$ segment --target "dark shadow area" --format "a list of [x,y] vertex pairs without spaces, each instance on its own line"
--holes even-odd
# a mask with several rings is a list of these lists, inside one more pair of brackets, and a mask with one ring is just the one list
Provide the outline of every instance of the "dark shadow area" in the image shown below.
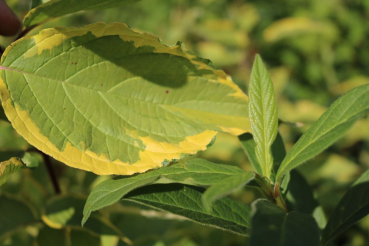
[[283,192],[288,195],[286,200],[287,206],[290,211],[297,211],[303,213],[312,214],[319,204],[315,198],[312,189],[307,182],[303,176],[296,170],[292,170],[290,174],[290,179],[286,191]]
[[153,83],[166,87],[177,88],[183,87],[188,81],[189,75],[194,76],[200,76],[212,73],[210,70],[200,70],[189,60],[183,57],[170,54],[160,53],[153,53],[156,47],[150,46],[145,46],[135,47],[134,41],[123,41],[118,35],[112,36],[108,36],[97,38],[90,32],[84,36],[72,38],[73,47],[80,45],[106,60],[111,62],[125,70],[135,75]]
[[163,193],[165,194],[169,194],[172,192],[178,192],[182,191],[187,187],[200,193],[202,193],[206,190],[204,188],[174,183],[169,185],[167,184],[156,184],[143,187],[136,189],[133,191],[128,193],[124,198],[134,198],[143,195],[150,195]]

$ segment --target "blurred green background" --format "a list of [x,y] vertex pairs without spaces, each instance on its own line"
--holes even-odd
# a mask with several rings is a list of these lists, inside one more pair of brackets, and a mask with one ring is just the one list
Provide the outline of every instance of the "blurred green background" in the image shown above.
[[[282,0],[278,1],[254,0],[144,0],[135,4],[117,9],[83,12],[54,20],[35,29],[32,33],[36,33],[43,28],[57,26],[82,26],[96,22],[124,22],[134,29],[150,33],[160,37],[166,45],[172,45],[179,41],[183,41],[187,48],[202,57],[210,59],[215,67],[225,70],[243,90],[247,90],[254,55],[259,52],[268,66],[273,80],[278,102],[279,115],[281,120],[280,131],[288,150],[333,101],[353,88],[369,82],[369,24],[369,1],[349,0]],[[362,172],[369,168],[369,117],[357,122],[344,138],[299,169],[308,181],[328,216],[343,194]],[[121,203],[103,212],[110,217],[113,224],[138,245],[221,245],[244,245],[244,238],[176,218],[131,204]],[[54,196],[45,168],[42,164],[36,171],[25,170],[15,175],[0,189],[0,193],[10,193],[27,201],[34,208],[36,217],[42,214],[46,201]],[[214,145],[198,155],[211,161],[240,166],[246,170],[252,169],[236,137],[220,133]],[[64,194],[74,193],[86,197],[93,186],[105,178],[71,168],[55,162],[58,177]],[[369,246],[369,216],[339,237],[332,245],[359,246]],[[43,229],[43,223],[37,223],[0,238],[0,245],[31,245]],[[22,139],[14,140],[14,132],[7,121],[1,120],[0,125],[0,158],[6,158],[5,150],[17,151],[30,148]],[[21,0],[5,0],[21,19],[30,9],[31,1]],[[234,196],[248,204],[261,195],[247,187]],[[0,44],[7,47],[14,38],[0,38]],[[37,239],[40,246],[45,245]]]

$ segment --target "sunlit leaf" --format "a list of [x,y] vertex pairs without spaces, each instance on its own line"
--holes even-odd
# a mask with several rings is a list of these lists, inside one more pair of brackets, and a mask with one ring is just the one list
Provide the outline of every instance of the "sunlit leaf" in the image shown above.
[[287,213],[280,208],[268,201],[261,198],[252,204],[252,216],[250,219],[251,227],[250,231],[249,246],[292,246],[290,245],[299,246],[320,246],[320,233],[317,224],[311,215],[295,212]]
[[27,27],[37,25],[52,18],[58,17],[77,12],[83,10],[96,10],[105,9],[124,6],[132,3],[140,1],[138,0],[98,0],[100,1],[92,0],[52,0],[46,3],[39,5],[42,1],[34,0],[32,4],[33,9],[24,17],[23,24]]
[[322,239],[322,243],[326,244],[335,237],[349,228],[354,224],[369,214],[369,169],[361,176],[347,192],[333,211],[330,215],[327,225],[323,232]]
[[206,211],[202,204],[202,189],[198,187],[194,187],[178,184],[172,184],[170,185],[153,185],[141,188],[127,195],[124,199],[142,204],[161,210],[173,213],[177,215],[181,215],[190,220],[201,224],[229,231],[241,235],[246,235],[246,229],[249,225],[250,208],[246,205],[226,197],[214,202],[212,212],[206,212]]
[[202,199],[204,207],[207,211],[211,211],[212,209],[211,204],[212,206],[213,202],[225,196],[230,194],[236,190],[240,188],[241,188],[252,180],[255,176],[256,175],[252,172],[247,172],[243,173],[231,176],[213,185],[206,190],[204,194]]
[[143,186],[155,183],[179,183],[207,187],[215,184],[223,180],[228,177],[244,173],[244,171],[237,167],[212,163],[201,159],[194,159],[184,163],[179,163],[166,167],[130,177],[118,179],[112,179],[101,183],[93,189],[88,198],[83,212],[84,216],[82,224],[86,222],[92,211],[95,211],[107,206],[114,204],[124,197],[129,192]]
[[83,28],[56,28],[43,30],[37,35],[19,40],[7,49],[2,58],[0,69],[1,74],[0,85],[2,104],[9,119],[15,128],[29,143],[58,160],[76,168],[92,171],[98,174],[123,174],[127,175],[163,166],[188,154],[194,154],[206,148],[218,131],[223,131],[238,135],[251,130],[248,115],[248,98],[231,80],[224,72],[211,67],[208,61],[200,58],[188,51],[180,44],[170,47],[163,45],[157,37],[132,31],[126,25],[118,23],[108,24],[97,23]]
[[346,131],[360,118],[369,112],[369,85],[363,85],[349,92],[334,102],[330,107],[309,129],[298,141],[287,154],[280,167],[277,174],[277,181],[280,182],[284,175],[288,172],[321,152],[336,141],[345,134]]
[[255,151],[257,159],[261,167],[262,171],[260,174],[270,178],[271,176],[273,165],[273,158],[270,149],[276,137],[278,130],[278,118],[277,105],[272,82],[269,74],[260,57],[257,54],[252,71],[249,89],[250,103],[250,118],[253,135],[256,145]]

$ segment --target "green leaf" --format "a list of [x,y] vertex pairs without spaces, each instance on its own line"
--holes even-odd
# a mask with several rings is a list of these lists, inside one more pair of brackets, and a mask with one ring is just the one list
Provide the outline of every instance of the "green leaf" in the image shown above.
[[173,184],[169,185],[152,185],[138,189],[127,195],[124,199],[165,211],[185,217],[190,220],[201,224],[229,231],[244,236],[246,235],[246,229],[249,225],[249,220],[250,208],[244,204],[226,197],[214,202],[213,207],[213,211],[209,213],[205,209],[202,204],[202,188],[196,187],[192,187],[180,184]]
[[249,106],[251,127],[256,145],[256,149],[255,150],[257,159],[261,167],[262,171],[261,175],[263,175],[270,179],[273,166],[273,159],[270,148],[276,137],[278,130],[278,114],[277,105],[275,97],[273,85],[270,76],[259,55],[257,55],[253,66],[249,88],[249,92],[250,102]]
[[0,198],[0,209],[1,213],[0,220],[0,237],[7,233],[11,232],[18,229],[32,224],[37,222],[34,210],[27,204],[23,201],[9,196],[2,195]]
[[[49,227],[57,229],[66,228],[78,228],[82,229],[80,226],[80,222],[83,217],[83,208],[86,201],[87,200],[82,197],[74,195],[63,195],[55,197],[48,201],[43,213],[42,219]],[[97,235],[104,236],[111,236],[116,238],[116,241],[121,240],[128,240],[123,236],[122,232],[108,221],[108,220],[101,216],[101,214],[97,213],[85,224],[84,229],[88,231]]]
[[0,137],[1,135],[0,142],[0,151],[24,151],[28,146],[27,142],[20,136],[19,136],[9,122],[4,121],[0,119]]
[[32,3],[31,8],[33,9],[42,4],[43,3],[42,0],[32,0]]
[[299,171],[294,170],[289,173],[289,175],[285,177],[282,184],[286,182],[285,186],[284,191],[286,198],[287,206],[290,211],[297,211],[303,213],[309,214],[313,216],[317,222],[320,229],[325,228],[327,221],[323,209],[315,198],[312,189],[307,182],[303,176],[298,172]]
[[[37,6],[42,1],[36,0],[38,1],[33,1],[32,5],[33,9],[25,16],[23,22],[24,26],[29,27],[42,23],[53,18],[58,17],[77,12],[83,10],[98,10],[111,8],[120,7],[139,1],[140,0],[98,0],[100,1],[92,0],[52,0],[41,5]],[[38,6],[35,8],[33,7]]]
[[282,138],[279,132],[278,132],[276,137],[271,147],[271,150],[273,158],[273,171],[274,171],[273,175],[275,175],[275,174],[279,168],[279,167],[281,164],[286,155],[286,151],[284,143]]
[[200,159],[192,159],[185,163],[179,163],[156,170],[130,177],[115,180],[111,179],[101,183],[93,189],[88,198],[83,211],[84,216],[83,218],[82,225],[86,222],[92,211],[95,211],[107,206],[114,204],[124,197],[129,192],[143,186],[155,183],[180,183],[208,187],[221,181],[228,177],[244,173],[244,172],[241,168],[225,165],[216,164]]
[[63,246],[67,245],[67,232],[64,230],[58,230],[46,227],[43,227],[39,232],[37,239],[37,245],[42,246],[47,246],[52,245],[59,246]]
[[303,176],[296,170],[292,170],[289,175],[285,177],[282,184],[286,182],[285,186],[283,192],[286,197],[286,201],[289,211],[296,211],[302,213],[309,214],[313,216],[317,222],[320,228],[324,228],[326,224],[326,220],[324,212],[322,208],[319,203],[314,196],[313,190],[309,185]]
[[100,175],[113,174],[128,175],[164,166],[174,160],[205,150],[218,131],[222,131],[238,135],[251,130],[248,115],[248,98],[231,80],[224,72],[211,67],[209,61],[200,58],[188,51],[180,44],[170,47],[163,45],[157,37],[132,31],[125,24],[117,23],[108,24],[98,23],[81,28],[60,28],[46,29],[34,36],[23,38],[9,46],[2,56],[0,71],[1,75],[0,86],[2,104],[9,119],[17,131],[32,145],[58,160],[76,168],[92,171]]
[[294,212],[287,213],[280,208],[268,201],[261,198],[252,204],[252,215],[250,219],[251,227],[250,231],[249,246],[288,246],[292,245],[297,246],[320,246],[320,233],[317,225],[314,219],[310,215]]
[[6,181],[9,177],[9,176],[25,167],[32,169],[38,167],[39,164],[41,160],[40,161],[40,157],[37,153],[19,152],[20,153],[9,152],[12,154],[16,154],[20,156],[18,157],[11,157],[9,160],[0,162],[0,186],[2,186]]
[[102,245],[101,238],[86,231],[82,230],[71,230],[70,233],[70,239],[71,243],[70,246],[100,246]]
[[277,174],[277,181],[280,182],[285,174],[294,168],[295,168],[304,162],[317,155],[344,135],[349,128],[360,118],[369,112],[369,85],[363,85],[352,90],[334,102],[330,107],[303,135],[287,154],[280,167]]
[[101,246],[101,238],[89,232],[82,230],[76,229],[68,230],[60,230],[44,227],[39,232],[37,239],[37,246],[51,246],[49,245],[57,246],[66,246],[64,245],[73,246]]
[[36,152],[25,152],[21,160],[25,165],[27,168],[32,169],[37,168],[39,165],[43,160],[43,158],[41,154]]
[[310,215],[297,212],[290,212],[285,216],[283,226],[283,231],[280,246],[290,246],[292,245],[297,246],[320,246],[320,232],[317,224],[313,217]]
[[331,214],[328,220],[327,225],[323,231],[322,242],[324,245],[349,228],[361,219],[369,214],[369,169],[357,180],[340,201]]
[[262,174],[262,170],[260,165],[257,159],[255,151],[255,147],[256,145],[254,140],[252,134],[248,133],[246,133],[239,136],[239,139],[244,150],[250,162],[250,163],[254,169],[258,174]]
[[3,237],[0,237],[0,245],[3,246],[34,246],[34,237],[30,235],[27,231],[28,230],[17,230],[17,231],[10,233],[10,234]]
[[205,209],[208,213],[212,211],[212,206],[213,202],[225,196],[230,194],[238,189],[242,188],[244,186],[254,179],[255,175],[253,172],[246,172],[244,173],[243,173],[228,177],[221,181],[213,185],[207,189],[203,195],[202,199],[203,205]]
[[[257,160],[255,152],[255,147],[256,145],[252,135],[250,133],[246,133],[239,136],[239,139],[243,148],[247,155],[251,164],[258,174],[262,174],[261,168]],[[271,147],[271,151],[273,156],[273,171],[277,171],[286,154],[286,152],[283,140],[279,132],[278,131],[276,138],[273,143]],[[273,177],[274,173],[272,173]]]
[[26,165],[18,158],[14,157],[7,161],[1,162],[0,163],[0,186],[2,186],[10,176],[12,174],[18,171],[24,167]]

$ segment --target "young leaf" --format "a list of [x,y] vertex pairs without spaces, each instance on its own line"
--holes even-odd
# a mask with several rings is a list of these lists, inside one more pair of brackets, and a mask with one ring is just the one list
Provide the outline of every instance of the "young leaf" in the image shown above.
[[95,211],[119,201],[121,199],[129,192],[143,186],[155,183],[180,183],[207,187],[217,183],[228,177],[244,173],[243,169],[226,165],[215,164],[201,159],[193,159],[184,164],[182,163],[178,163],[167,167],[130,177],[115,180],[111,179],[101,183],[95,188],[91,192],[84,207],[82,225],[86,222],[92,211]]
[[[239,136],[239,139],[243,148],[247,155],[251,164],[258,174],[262,174],[261,168],[257,160],[255,153],[255,147],[256,145],[252,135],[250,133],[246,133]],[[278,132],[276,137],[271,147],[271,151],[273,156],[273,170],[276,172],[278,169],[286,154],[286,152],[283,140],[281,136]],[[272,173],[273,177],[274,173]]]
[[357,120],[364,115],[369,112],[369,84],[355,88],[334,102],[330,107],[303,135],[287,154],[280,167],[277,174],[277,182],[280,182],[285,174],[298,166],[302,163],[313,157],[321,152],[345,134],[345,133],[355,122]]
[[9,119],[20,134],[30,143],[37,148],[70,166],[94,172],[101,175],[110,174],[120,174],[129,175],[165,165],[188,154],[194,154],[206,148],[218,131],[223,131],[238,135],[251,130],[248,115],[248,99],[223,71],[216,70],[209,65],[209,61],[200,58],[185,49],[181,44],[171,47],[164,46],[157,37],[132,31],[126,25],[119,23],[106,24],[98,23],[81,28],[56,28],[43,30],[37,35],[21,39],[9,46],[2,57],[0,87],[2,104]]
[[36,218],[35,213],[31,207],[27,204],[21,200],[8,196],[1,195],[0,198],[0,209],[1,213],[0,220],[0,237],[7,233],[20,228],[21,227],[27,226],[38,221]]
[[251,227],[250,231],[249,246],[288,246],[292,245],[297,246],[320,246],[320,236],[318,227],[314,219],[309,215],[296,212],[287,213],[275,205],[268,201],[261,198],[252,204],[252,215],[250,219]]
[[[19,157],[12,157],[8,160],[4,161],[0,161],[0,186],[2,186],[6,181],[9,177],[9,176],[23,168],[27,167],[28,168],[32,169],[37,168],[40,162],[40,158],[37,153],[19,152],[10,152],[5,154],[12,155],[14,154]],[[2,159],[1,157],[0,160]]]
[[251,126],[256,146],[255,150],[257,159],[262,169],[262,174],[270,179],[273,166],[273,158],[270,149],[272,144],[276,137],[278,129],[278,118],[277,105],[272,82],[270,76],[259,55],[257,55],[253,66],[251,77],[249,92],[250,102],[249,106]]
[[247,172],[243,173],[231,176],[213,185],[207,189],[203,195],[202,199],[203,205],[206,211],[211,212],[212,210],[212,206],[213,202],[225,196],[230,194],[236,190],[240,188],[241,188],[252,180],[254,179],[255,175],[253,172]]
[[358,221],[369,214],[369,169],[359,178],[347,192],[333,211],[329,217],[327,225],[323,231],[322,242],[324,245],[341,233],[349,228]]
[[98,10],[124,6],[138,1],[140,0],[101,0],[97,1],[85,0],[52,0],[40,5],[39,5],[41,1],[37,0],[37,1],[34,0],[32,4],[33,9],[25,16],[23,22],[24,26],[29,27],[42,23],[50,19],[74,13],[83,10]]
[[173,184],[171,185],[152,185],[138,189],[127,195],[124,199],[155,208],[164,211],[170,212],[177,215],[180,215],[192,221],[205,225],[229,231],[244,236],[246,235],[246,228],[249,227],[249,220],[250,208],[244,204],[226,197],[214,202],[212,212],[207,212],[202,204],[202,188],[196,187],[192,187],[180,184]]
[[9,177],[10,175],[18,171],[24,167],[26,165],[18,158],[14,157],[7,161],[1,162],[0,163],[0,186],[2,186],[6,181]]

